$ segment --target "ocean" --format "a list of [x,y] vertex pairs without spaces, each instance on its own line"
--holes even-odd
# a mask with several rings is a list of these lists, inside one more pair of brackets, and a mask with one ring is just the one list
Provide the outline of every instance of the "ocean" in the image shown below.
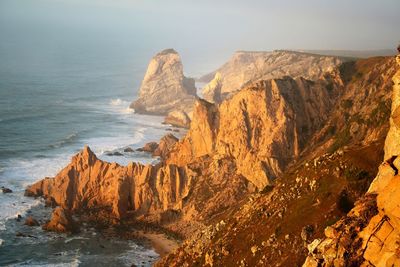
[[[64,235],[44,232],[39,228],[31,228],[23,225],[25,219],[31,212],[42,218],[49,217],[51,210],[43,207],[43,203],[38,199],[23,197],[26,186],[45,177],[53,176],[71,161],[71,157],[87,145],[103,160],[125,164],[131,161],[150,163],[155,160],[143,152],[123,153],[125,147],[138,148],[150,141],[157,141],[167,133],[161,117],[134,114],[129,105],[136,95],[150,59],[155,53],[165,48],[155,40],[142,40],[130,25],[125,28],[104,27],[104,15],[97,18],[101,27],[94,23],[87,25],[78,23],[70,18],[75,11],[61,6],[62,1],[4,0],[0,2],[0,185],[11,189],[13,193],[0,195],[0,266],[129,266],[133,263],[138,266],[149,266],[159,257],[151,248],[142,246],[139,242],[108,239],[89,229],[76,236],[69,237]],[[191,75],[204,74],[204,66],[212,64],[197,55],[185,66],[192,70]],[[108,152],[120,151],[124,156],[107,156]],[[18,214],[24,218],[17,222]]]

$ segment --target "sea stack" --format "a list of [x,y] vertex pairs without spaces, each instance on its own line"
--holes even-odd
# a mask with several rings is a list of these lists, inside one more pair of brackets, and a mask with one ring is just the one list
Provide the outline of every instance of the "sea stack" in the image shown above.
[[150,61],[139,91],[139,98],[133,102],[130,107],[134,109],[136,113],[158,115],[166,115],[171,112],[180,111],[189,114],[196,98],[196,91],[194,79],[185,77],[183,73],[183,66],[179,55],[174,49],[166,49],[154,56]]

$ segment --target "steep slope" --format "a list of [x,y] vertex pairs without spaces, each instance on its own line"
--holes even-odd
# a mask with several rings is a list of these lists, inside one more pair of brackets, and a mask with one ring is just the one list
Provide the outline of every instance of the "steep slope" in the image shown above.
[[271,183],[279,175],[283,172],[288,164],[295,159],[304,148],[308,139],[315,131],[320,129],[335,100],[338,89],[337,84],[328,91],[326,79],[314,82],[301,78],[293,79],[285,76],[285,78],[258,82],[239,92],[229,99],[223,102],[218,106],[199,99],[196,104],[191,128],[186,136],[171,152],[168,162],[182,166],[198,157],[205,155],[212,155],[216,157],[227,157],[232,158],[241,174],[260,189]]
[[230,60],[217,70],[200,78],[201,82],[210,82],[214,77],[214,80],[203,89],[203,95],[205,99],[211,102],[218,102],[230,96],[241,89],[249,83],[255,82],[259,80],[265,80],[281,78],[288,76],[295,78],[302,77],[309,80],[317,80],[323,77],[326,72],[330,72],[343,62],[343,59],[337,57],[316,55],[312,54],[290,51],[257,52],[243,51],[239,51],[234,54]]
[[[378,174],[372,183],[365,197],[372,200],[360,202],[341,220],[332,226],[325,229],[325,238],[314,240],[310,249],[310,255],[303,266],[332,266],[333,264],[343,266],[400,266],[400,257],[399,253],[400,247],[399,241],[400,235],[400,209],[399,205],[400,201],[399,171],[400,165],[399,155],[400,153],[400,124],[399,120],[400,100],[400,71],[399,69],[393,77],[394,84],[393,89],[390,123],[390,129],[386,138],[385,145],[385,161],[381,164]],[[400,67],[400,56],[395,59]]]
[[[197,232],[194,236],[186,241],[178,250],[161,260],[157,266],[214,266],[301,266],[309,253],[307,247],[314,238],[323,238],[325,228],[338,220],[352,208],[356,200],[360,199],[355,205],[364,207],[358,213],[370,218],[376,214],[375,198],[369,196],[359,199],[367,191],[383,155],[383,141],[388,129],[389,113],[381,112],[377,123],[373,123],[359,134],[350,135],[346,142],[333,150],[328,138],[324,141],[328,144],[321,147],[310,142],[306,146],[306,152],[277,179],[274,187],[268,187],[258,194],[252,195],[246,203],[235,213],[221,214],[216,221],[201,232]],[[354,76],[358,79],[348,79],[344,76],[345,86],[341,89],[345,92],[339,96],[337,103],[341,103],[347,99],[361,100],[371,106],[361,108],[364,118],[377,119],[375,109],[382,100],[383,96],[390,101],[391,89],[390,76],[395,69],[393,59],[389,58],[377,58],[359,61],[348,69],[348,77]],[[333,108],[327,122],[335,121],[343,110]],[[338,124],[338,131],[346,127],[346,124]],[[312,140],[320,138],[321,132],[317,132]],[[322,254],[316,251],[314,256],[318,257]],[[326,234],[331,235],[332,231],[328,230]],[[313,149],[307,149],[312,143]],[[376,71],[383,71],[377,75]],[[362,75],[358,74],[363,69]]]
[[193,79],[185,77],[183,73],[183,66],[179,55],[174,49],[166,49],[153,57],[150,62],[140,88],[139,93],[139,98],[132,103],[131,106],[137,113],[167,115],[169,112],[178,110],[186,113],[190,113],[191,108],[195,100],[196,94],[196,90]]
[[363,145],[385,137],[389,128],[388,120],[390,113],[390,109],[392,90],[392,78],[396,71],[395,61],[393,57],[378,57],[374,58],[364,59],[354,62],[349,62],[344,64],[340,67],[341,75],[345,84],[340,96],[323,128],[311,139],[307,148],[303,153],[304,156],[311,158],[326,151],[333,152],[344,146],[353,144]]

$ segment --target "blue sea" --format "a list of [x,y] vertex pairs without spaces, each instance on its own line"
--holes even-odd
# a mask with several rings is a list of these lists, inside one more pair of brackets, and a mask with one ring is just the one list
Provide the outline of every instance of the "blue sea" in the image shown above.
[[[166,132],[167,125],[161,125],[162,117],[135,114],[128,106],[136,96],[149,61],[155,53],[167,47],[153,38],[144,38],[143,32],[124,20],[118,20],[116,15],[107,13],[108,9],[93,11],[60,4],[66,1],[32,0],[1,0],[0,5],[0,185],[12,189],[12,194],[0,194],[0,265],[19,266],[129,266],[133,263],[138,266],[150,266],[159,256],[150,248],[141,246],[138,242],[107,239],[88,229],[79,235],[71,237],[44,232],[39,228],[30,228],[23,225],[24,219],[32,212],[44,218],[50,214],[50,210],[44,208],[40,200],[23,197],[25,187],[45,177],[55,176],[84,145],[88,145],[101,159],[126,164],[130,161],[150,163],[156,160],[144,153],[123,153],[125,147],[137,148],[150,141],[158,141]],[[218,65],[197,56],[187,57],[191,77],[213,70]],[[120,151],[124,156],[107,156],[108,152]],[[16,221],[19,214],[23,217],[21,221]]]

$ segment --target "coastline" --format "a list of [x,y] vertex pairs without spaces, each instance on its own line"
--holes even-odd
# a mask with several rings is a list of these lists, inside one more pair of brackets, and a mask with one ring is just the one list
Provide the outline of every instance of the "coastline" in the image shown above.
[[157,254],[159,254],[161,258],[175,250],[175,249],[179,247],[179,243],[178,240],[172,239],[168,237],[164,233],[156,232],[149,232],[141,230],[138,231],[134,233],[138,236],[137,237],[145,239],[152,244],[151,245],[151,246]]

